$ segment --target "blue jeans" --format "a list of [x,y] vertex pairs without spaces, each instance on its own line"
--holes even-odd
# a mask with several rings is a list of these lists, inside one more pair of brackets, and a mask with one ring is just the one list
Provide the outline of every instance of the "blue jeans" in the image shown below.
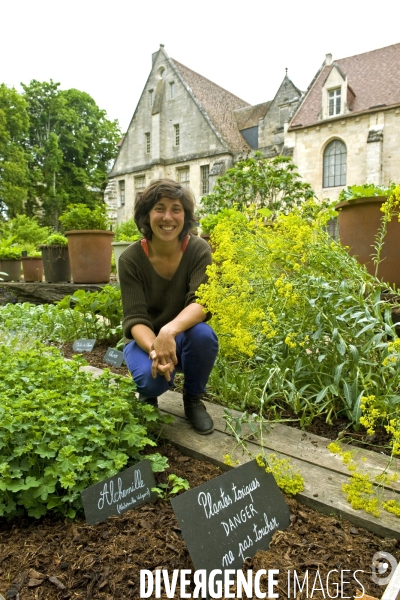
[[218,341],[215,333],[207,323],[202,322],[176,336],[176,351],[178,363],[169,383],[164,376],[158,374],[156,378],[152,378],[151,369],[152,363],[147,353],[140,348],[134,340],[124,347],[124,357],[126,365],[131,373],[139,393],[148,398],[157,397],[172,387],[175,371],[183,372],[185,380],[184,385],[185,391],[191,395],[199,395],[205,392],[207,382],[215,361],[218,350]]

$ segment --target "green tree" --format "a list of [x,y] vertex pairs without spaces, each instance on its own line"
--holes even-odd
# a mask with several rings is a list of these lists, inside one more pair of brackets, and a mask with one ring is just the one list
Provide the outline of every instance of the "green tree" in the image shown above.
[[273,221],[280,212],[285,214],[295,207],[314,197],[314,193],[310,185],[302,181],[291,158],[283,156],[277,156],[271,159],[264,158],[260,152],[256,152],[254,156],[239,162],[217,181],[212,194],[202,198],[203,215],[215,214],[226,208],[235,208],[240,211],[244,211],[253,205],[264,210],[264,215]]
[[75,89],[59,90],[59,83],[32,80],[29,85],[23,85],[24,94],[29,106],[30,125],[29,138],[31,185],[27,208],[28,214],[39,214],[43,223],[58,228],[58,217],[70,202],[86,204],[93,207],[102,201],[102,193],[106,185],[109,164],[116,152],[116,144],[121,134],[117,121],[109,121],[106,117],[106,112],[100,109],[89,94]]
[[0,212],[3,217],[13,217],[23,210],[24,202],[27,198],[28,186],[28,178],[27,159],[23,144],[28,132],[29,120],[26,100],[13,88],[9,88],[4,84],[0,84]]

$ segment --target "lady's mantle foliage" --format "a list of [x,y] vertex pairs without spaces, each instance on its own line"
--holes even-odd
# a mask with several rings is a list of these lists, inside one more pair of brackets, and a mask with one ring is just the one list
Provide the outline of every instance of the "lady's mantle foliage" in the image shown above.
[[84,362],[80,357],[66,362],[55,349],[44,346],[37,342],[28,349],[2,344],[0,350],[0,515],[15,515],[26,509],[30,516],[39,517],[52,509],[72,518],[81,507],[80,492],[85,488],[115,474],[125,467],[131,459],[140,460],[139,452],[148,444],[156,445],[147,435],[157,418],[153,408],[136,402],[134,385],[130,380],[112,374],[107,370],[98,378],[78,369]]

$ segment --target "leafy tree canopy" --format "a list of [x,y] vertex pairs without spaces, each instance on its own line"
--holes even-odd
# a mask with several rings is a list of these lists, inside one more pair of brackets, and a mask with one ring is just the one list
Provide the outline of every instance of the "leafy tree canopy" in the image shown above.
[[116,152],[116,144],[121,134],[117,121],[109,121],[106,117],[106,112],[100,109],[89,94],[75,89],[59,90],[60,83],[32,80],[29,85],[22,85],[27,103],[30,122],[28,143],[30,174],[30,187],[26,209],[28,214],[39,214],[43,223],[58,228],[58,216],[62,213],[69,202],[83,203],[92,207],[102,201],[102,192],[106,185],[109,164]]
[[24,201],[26,200],[28,191],[28,179],[27,158],[24,146],[29,125],[28,109],[27,102],[14,88],[9,88],[4,84],[0,84],[0,214],[4,217],[8,216],[12,217],[23,210]]

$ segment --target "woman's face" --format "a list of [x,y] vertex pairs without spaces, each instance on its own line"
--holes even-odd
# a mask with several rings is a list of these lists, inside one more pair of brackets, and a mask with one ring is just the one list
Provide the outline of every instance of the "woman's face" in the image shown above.
[[184,209],[179,199],[172,199],[163,197],[158,200],[149,213],[150,223],[150,227],[155,237],[161,241],[167,242],[176,240],[182,231],[185,220],[185,214]]

